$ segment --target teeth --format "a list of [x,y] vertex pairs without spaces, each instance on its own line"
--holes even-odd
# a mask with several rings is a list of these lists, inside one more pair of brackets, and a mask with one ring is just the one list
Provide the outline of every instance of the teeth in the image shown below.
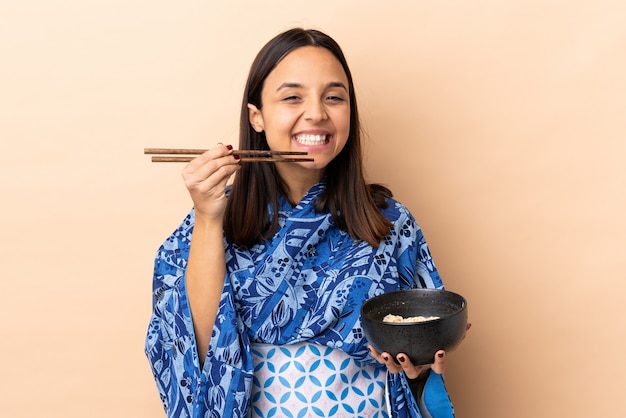
[[309,145],[321,145],[326,143],[326,135],[321,135],[305,134],[303,135],[299,135],[295,137],[296,141],[302,144]]

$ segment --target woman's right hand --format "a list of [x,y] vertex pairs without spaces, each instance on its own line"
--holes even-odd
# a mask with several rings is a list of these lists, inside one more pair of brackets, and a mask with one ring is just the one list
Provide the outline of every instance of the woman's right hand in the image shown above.
[[210,219],[217,219],[223,216],[226,205],[226,197],[225,190],[228,180],[240,168],[239,159],[232,154],[232,146],[219,144],[192,160],[182,171],[182,176],[193,202],[196,217],[204,216]]

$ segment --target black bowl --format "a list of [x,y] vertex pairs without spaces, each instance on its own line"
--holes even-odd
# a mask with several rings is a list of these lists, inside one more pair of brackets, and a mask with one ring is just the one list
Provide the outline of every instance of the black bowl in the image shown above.
[[[363,303],[361,310],[361,323],[364,334],[369,343],[379,352],[387,352],[396,357],[400,352],[408,355],[414,365],[424,365],[433,363],[435,353],[441,349],[449,351],[455,348],[461,341],[465,334],[468,314],[466,300],[460,295],[446,290],[430,289],[412,289],[389,292],[372,298]],[[421,322],[403,323],[383,322],[383,318],[389,314],[399,315],[405,318],[417,316],[438,316],[438,319]]]

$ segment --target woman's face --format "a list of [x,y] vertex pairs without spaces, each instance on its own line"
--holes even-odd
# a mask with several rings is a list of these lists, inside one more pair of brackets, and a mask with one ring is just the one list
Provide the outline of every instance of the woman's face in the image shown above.
[[277,168],[287,165],[294,169],[298,167],[321,171],[340,153],[347,141],[350,128],[350,108],[348,79],[340,63],[326,48],[308,46],[296,49],[283,58],[265,80],[261,96],[263,108],[259,109],[249,104],[250,122],[256,131],[265,133],[270,149],[282,151],[306,151],[316,161],[290,164],[286,163],[277,164]]

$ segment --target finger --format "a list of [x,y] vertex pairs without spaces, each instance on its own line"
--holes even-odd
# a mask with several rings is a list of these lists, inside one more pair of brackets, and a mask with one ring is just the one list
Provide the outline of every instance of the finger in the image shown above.
[[382,357],[382,353],[380,353],[370,345],[367,346],[369,352],[372,357],[380,363],[383,363],[384,365],[384,360]]
[[446,357],[447,359],[446,353],[444,350],[440,350],[435,353],[434,359],[434,363],[431,365],[431,369],[436,373],[439,374],[443,374],[445,371]]
[[429,366],[414,366],[410,359],[407,355],[401,353],[396,357],[402,369],[406,375],[410,379],[416,379],[422,371]]
[[226,185],[229,179],[241,166],[235,162],[214,161],[213,160],[195,172],[191,173],[183,173],[183,179],[187,188],[191,193],[212,194],[216,193],[220,196],[224,196]]
[[383,352],[382,355],[383,362],[392,374],[396,374],[402,371],[402,368],[396,361],[389,353]]
[[215,160],[232,154],[233,147],[229,145],[218,144],[218,145],[208,150],[191,161],[187,165],[183,170],[190,173],[194,172],[204,166],[207,162]]
[[403,370],[400,365],[395,362],[393,358],[390,354],[385,352],[381,353],[377,352],[372,346],[368,346],[368,350],[369,350],[373,358],[374,358],[380,363],[385,365],[392,374],[398,373]]
[[[200,183],[206,182],[204,189],[210,188],[220,183],[227,181],[230,176],[239,168],[238,159],[231,155],[232,151],[223,145],[208,151],[191,161],[182,171],[182,175],[188,188],[192,188]],[[212,176],[212,181],[205,182],[211,178]]]

